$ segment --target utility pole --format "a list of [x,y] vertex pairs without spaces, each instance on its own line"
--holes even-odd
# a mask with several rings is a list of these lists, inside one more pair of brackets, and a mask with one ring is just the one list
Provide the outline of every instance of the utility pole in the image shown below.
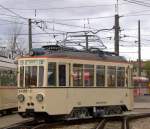
[[115,43],[114,48],[115,46],[115,52],[119,57],[119,33],[120,29],[119,22],[119,15],[117,13],[115,16],[115,23],[114,30],[115,28],[115,33],[114,37]]
[[89,48],[88,45],[88,36],[90,35],[85,35],[86,44],[86,48],[87,52]]
[[12,53],[12,59],[14,59],[14,55],[16,47],[16,39],[17,41],[16,33],[13,38],[12,49],[11,47],[12,51],[11,49]]
[[140,25],[140,19],[138,22],[138,76],[141,76],[141,38]]
[[31,51],[32,47],[32,20],[30,19],[28,19],[28,28],[29,26],[28,31],[29,35],[28,33],[29,38],[28,36],[29,42],[29,53]]

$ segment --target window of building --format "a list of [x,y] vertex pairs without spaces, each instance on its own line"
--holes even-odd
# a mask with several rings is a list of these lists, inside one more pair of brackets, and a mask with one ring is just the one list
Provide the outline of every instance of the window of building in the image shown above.
[[48,63],[48,86],[56,86],[56,63]]
[[105,86],[105,66],[101,66],[99,65],[97,66],[96,67],[96,85],[99,86],[103,86],[101,87]]
[[108,87],[116,87],[116,67],[114,66],[108,66],[107,69],[107,81]]
[[44,67],[43,66],[39,66],[39,80],[38,84],[39,86],[43,86],[44,74]]
[[117,70],[117,86],[120,87],[124,87],[125,85],[125,68],[123,67],[118,67]]
[[94,65],[84,65],[84,75],[83,73],[84,79],[84,85],[87,86],[93,86],[94,84]]
[[83,65],[81,64],[73,64],[73,86],[83,86]]

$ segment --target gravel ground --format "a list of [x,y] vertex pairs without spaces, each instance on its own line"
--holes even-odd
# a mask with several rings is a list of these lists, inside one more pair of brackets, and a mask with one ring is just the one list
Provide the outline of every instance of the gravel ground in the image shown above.
[[150,129],[150,118],[140,118],[142,119],[134,120],[132,122],[131,121],[129,125],[130,129]]
[[114,122],[107,122],[104,128],[105,129],[121,129],[122,125],[122,123],[117,121],[112,121]]
[[57,128],[50,128],[53,129],[94,129],[97,124],[98,123],[93,123],[89,124],[77,125],[66,126],[59,128],[55,127]]
[[[129,129],[150,129],[150,117],[146,118],[143,118],[135,120],[132,120],[129,124]],[[94,129],[98,123],[91,123],[90,124],[76,125],[72,125],[70,126],[58,127],[52,129]],[[104,128],[105,129],[121,129],[122,125],[122,123],[117,121],[113,121],[111,122],[107,122]]]

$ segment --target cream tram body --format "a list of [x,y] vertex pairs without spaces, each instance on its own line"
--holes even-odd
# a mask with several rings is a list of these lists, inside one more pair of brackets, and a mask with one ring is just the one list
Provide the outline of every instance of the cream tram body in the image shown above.
[[13,110],[16,110],[17,108],[17,80],[16,76],[17,72],[16,73],[17,69],[17,65],[13,62],[15,61],[4,57],[0,57],[0,114],[5,114]]
[[[113,107],[111,108],[120,107],[123,111],[132,110],[133,104],[133,96],[131,86],[131,71],[132,67],[129,63],[120,61],[97,60],[88,58],[78,58],[67,56],[31,56],[18,59],[19,66],[18,87],[18,110],[20,114],[25,113],[44,114],[44,113],[50,116],[68,115],[72,113],[76,109],[80,110],[85,109],[93,113],[100,109],[107,109],[107,107]],[[25,84],[30,80],[26,79],[28,71],[27,69],[35,75],[30,81],[34,81],[29,85]],[[117,82],[119,85],[118,87]]]

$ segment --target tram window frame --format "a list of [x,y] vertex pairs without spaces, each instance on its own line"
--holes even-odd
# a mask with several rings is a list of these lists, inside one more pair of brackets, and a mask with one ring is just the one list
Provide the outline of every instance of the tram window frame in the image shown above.
[[[105,81],[106,76],[106,72],[105,72],[106,70],[106,66],[102,65],[96,65],[96,86],[99,87],[105,87],[106,82]],[[102,79],[98,79],[98,77],[100,78]],[[102,78],[102,76],[103,76],[103,77]]]
[[[56,86],[57,74],[57,70],[56,66],[57,68],[56,62],[48,62],[48,66],[47,77],[47,85],[50,86]],[[54,72],[53,81],[51,84],[49,81],[49,76],[50,78],[49,72],[52,72],[48,70],[53,70],[52,73],[53,74]],[[53,66],[54,69],[49,69],[51,68],[50,65],[54,65],[54,68]]]
[[72,73],[73,71],[72,78],[73,86],[76,87],[83,87],[83,64],[73,64],[72,67]]
[[125,67],[117,67],[117,87],[125,87]]
[[[116,87],[116,80],[117,78],[116,78],[116,66],[107,66],[107,85],[108,87],[112,87],[113,88],[113,87]],[[114,79],[112,78],[112,75],[114,75]],[[109,74],[111,75],[109,76]],[[111,82],[109,83],[109,82]],[[114,72],[114,73],[113,72]],[[113,73],[113,74],[112,73]],[[109,78],[110,77],[110,78]],[[110,84],[110,85],[109,84]]]
[[[95,78],[94,73],[94,65],[92,64],[84,64],[83,76],[84,86],[86,87],[90,87],[94,86],[94,76]],[[86,74],[85,75],[85,73],[86,73]]]

